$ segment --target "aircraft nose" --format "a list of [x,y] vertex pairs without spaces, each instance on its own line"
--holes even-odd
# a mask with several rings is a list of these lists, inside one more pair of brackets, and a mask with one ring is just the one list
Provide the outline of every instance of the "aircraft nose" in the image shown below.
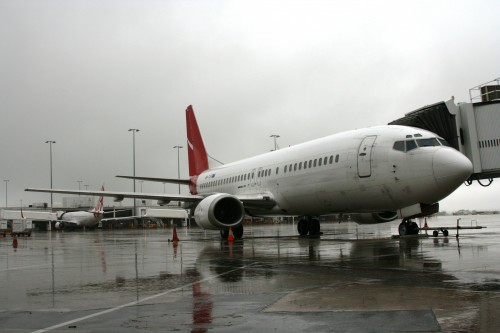
[[433,171],[434,177],[439,187],[449,189],[452,191],[456,188],[463,182],[469,178],[473,171],[473,166],[469,159],[459,152],[450,148],[443,148],[436,151],[433,156]]

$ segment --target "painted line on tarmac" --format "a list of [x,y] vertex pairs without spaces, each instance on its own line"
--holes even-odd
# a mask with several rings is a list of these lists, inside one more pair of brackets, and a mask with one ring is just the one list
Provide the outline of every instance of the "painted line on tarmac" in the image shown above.
[[195,285],[193,284],[209,281],[221,276],[229,274],[236,271],[244,269],[255,264],[250,264],[248,265],[242,266],[229,271],[190,283],[164,292],[143,298],[139,300],[120,305],[115,307],[92,314],[78,318],[58,324],[39,330],[34,331],[31,333],[42,333],[46,332],[79,322],[85,320],[93,318],[106,314],[128,307],[132,306],[163,296],[183,289]]
[[40,265],[33,265],[25,266],[15,267],[4,269],[0,269],[0,272],[4,272],[8,271],[19,270],[27,269],[38,268],[52,265],[50,264],[42,264]]

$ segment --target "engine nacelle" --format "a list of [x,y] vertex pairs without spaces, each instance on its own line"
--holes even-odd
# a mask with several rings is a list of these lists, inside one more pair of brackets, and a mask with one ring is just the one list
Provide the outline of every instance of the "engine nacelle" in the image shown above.
[[63,223],[61,222],[56,222],[55,224],[55,228],[58,229],[63,229]]
[[394,220],[398,218],[398,214],[394,211],[395,212],[387,211],[389,212],[371,213],[367,213],[351,214],[351,219],[359,224],[373,224],[389,222]]
[[202,228],[215,230],[226,229],[230,227],[234,228],[242,223],[245,213],[242,202],[237,198],[231,195],[219,193],[209,196],[203,199],[195,208],[194,215],[195,222]]

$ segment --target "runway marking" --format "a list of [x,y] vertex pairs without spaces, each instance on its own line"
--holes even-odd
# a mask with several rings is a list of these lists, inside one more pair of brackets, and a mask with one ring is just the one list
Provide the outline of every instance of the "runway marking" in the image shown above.
[[229,271],[190,283],[161,293],[146,297],[139,300],[120,305],[115,307],[92,314],[78,318],[68,321],[49,327],[39,330],[34,331],[31,333],[42,333],[46,332],[79,322],[84,320],[93,318],[109,313],[128,307],[136,305],[174,292],[178,291],[191,286],[197,283],[205,282],[230,273],[247,268],[248,267],[254,265],[254,263],[248,265],[242,266]]
[[35,268],[47,266],[51,265],[49,264],[44,264],[40,265],[33,265],[27,266],[15,267],[4,269],[0,269],[0,272],[3,272],[15,270],[19,270]]

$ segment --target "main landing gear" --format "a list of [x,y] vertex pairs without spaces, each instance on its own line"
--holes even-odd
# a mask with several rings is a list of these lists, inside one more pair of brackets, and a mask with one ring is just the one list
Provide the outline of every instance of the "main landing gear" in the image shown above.
[[310,235],[319,235],[321,234],[320,229],[320,224],[319,219],[310,217],[304,217],[299,220],[297,227],[298,232],[301,236]]
[[400,224],[398,229],[399,233],[400,236],[417,235],[419,232],[419,228],[416,222],[414,222],[407,218],[404,218]]
[[[243,235],[243,225],[240,225],[232,229],[233,235],[235,239],[241,239]],[[220,233],[221,239],[226,240],[228,239],[229,233],[229,229],[223,229],[225,230],[220,230]]]

